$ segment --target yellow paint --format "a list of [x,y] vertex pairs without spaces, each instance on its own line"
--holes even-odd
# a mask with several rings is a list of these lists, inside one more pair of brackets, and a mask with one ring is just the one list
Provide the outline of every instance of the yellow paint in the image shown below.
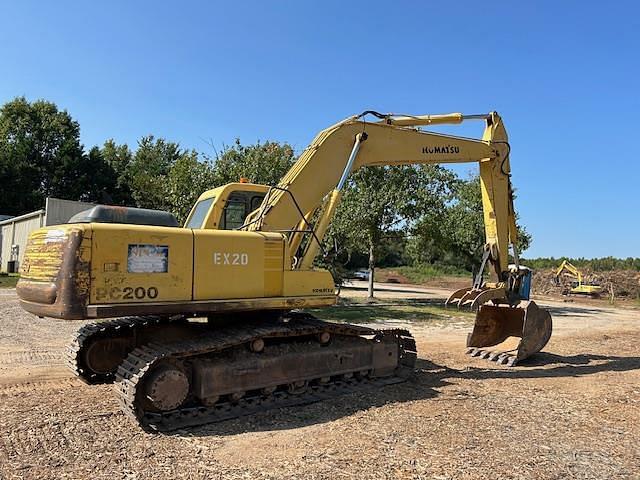
[[310,239],[306,250],[300,262],[300,269],[307,270],[312,267],[314,261],[320,248],[318,241],[321,241],[325,234],[335,213],[342,196],[341,192],[335,188],[329,196],[329,199],[317,223],[315,230],[315,236]]
[[284,295],[293,297],[310,296],[325,296],[335,292],[335,288],[333,278],[330,273],[324,270],[315,270],[303,271],[296,270],[284,272]]
[[510,193],[509,175],[510,171],[508,138],[503,124],[499,116],[493,112],[482,136],[485,141],[492,142],[497,152],[496,157],[483,159],[480,163],[480,178],[486,241],[497,254],[497,260],[494,265],[495,274],[500,279],[500,273],[508,270],[508,245],[516,241],[515,216],[513,212],[512,201]]
[[80,249],[80,256],[83,261],[90,261],[91,229],[89,225],[64,225],[37,229],[30,234],[20,272],[21,278],[37,281],[50,282],[55,281],[62,263],[64,250],[69,237],[72,232],[82,232],[83,240]]
[[[495,255],[491,260],[497,280],[502,280],[509,264],[508,247],[516,241],[515,215],[510,192],[508,138],[502,120],[495,111],[485,116],[485,129],[481,140],[427,132],[412,127],[428,124],[457,124],[464,120],[464,115],[457,113],[443,115],[393,116],[376,123],[363,122],[359,117],[349,118],[320,132],[278,184],[289,192],[276,191],[265,200],[262,216],[256,211],[247,221],[258,220],[248,226],[248,230],[272,231],[293,229],[300,221],[300,212],[290,198],[295,197],[299,210],[310,213],[323,204],[327,195],[336,187],[345,167],[357,135],[364,133],[368,136],[361,144],[352,171],[364,166],[461,163],[479,163],[480,170],[486,239]],[[309,268],[316,253],[313,246],[310,255],[305,255],[301,268]],[[336,195],[332,202],[332,211],[340,197]],[[322,225],[331,218],[322,218]]]
[[278,234],[253,233],[237,231],[194,230],[195,245],[194,268],[194,300],[223,299],[276,296],[282,295],[282,283],[284,251],[284,237]]
[[[91,283],[91,304],[114,303],[127,303],[256,298],[274,297],[325,296],[334,292],[333,277],[324,270],[312,271],[285,271],[285,236],[273,233],[209,230],[198,230],[130,225],[125,229],[116,224],[93,224]],[[134,273],[127,271],[129,245],[155,245],[168,247],[168,271],[164,273]],[[157,289],[157,296],[153,291],[153,299],[148,294],[149,289]],[[116,272],[113,268],[114,264],[120,265]]]
[[391,125],[402,126],[436,125],[443,124],[458,124],[463,122],[463,113],[452,113],[450,114],[420,115],[416,116],[398,116],[390,118],[387,120],[379,123],[386,123]]
[[336,187],[346,165],[357,135],[365,131],[368,137],[361,145],[352,172],[363,166],[458,163],[478,162],[485,158],[495,158],[498,150],[488,141],[463,138],[420,131],[415,129],[377,123],[364,123],[360,120],[348,119],[320,132],[280,182],[279,186],[285,188],[290,194],[280,191],[273,192],[265,206],[267,211],[260,221],[250,226],[249,230],[273,231],[293,228],[300,220],[300,213],[291,199],[293,195],[302,212],[309,212],[321,204],[324,197]]
[[[189,229],[151,226],[93,223],[91,266],[91,286],[90,303],[123,303],[191,300],[192,272],[193,232]],[[152,245],[168,247],[168,271],[164,273],[128,273],[129,245]],[[104,265],[116,263],[120,266],[117,272]]]
[[[433,124],[458,124],[466,118],[460,114],[389,117],[379,122],[365,122],[356,117],[347,119],[319,133],[281,181],[278,189],[271,190],[260,207],[246,217],[244,231],[221,231],[220,222],[228,199],[235,191],[269,192],[269,186],[246,183],[232,183],[204,192],[197,201],[213,199],[200,224],[195,229],[96,223],[50,227],[34,232],[24,263],[33,265],[27,275],[34,279],[51,282],[56,276],[64,243],[43,249],[43,238],[57,230],[66,235],[74,228],[86,232],[79,255],[83,262],[90,262],[90,278],[76,278],[76,284],[90,289],[89,303],[94,305],[133,302],[196,302],[228,300],[230,305],[248,299],[272,299],[275,303],[286,298],[287,305],[305,305],[306,299],[314,298],[324,304],[334,288],[331,274],[312,267],[318,249],[313,241],[302,260],[292,265],[292,258],[304,235],[290,233],[295,229],[307,229],[300,212],[309,220],[324,205],[323,213],[315,228],[320,240],[330,223],[341,196],[336,186],[346,166],[357,135],[362,140],[351,170],[366,166],[479,162],[486,238],[492,254],[491,262],[500,282],[508,268],[508,246],[516,241],[515,216],[511,196],[507,136],[503,123],[496,112],[486,115],[485,132],[480,140],[420,131],[415,126]],[[168,249],[167,271],[141,273],[130,271],[128,260],[131,245],[149,245]]]
[[266,193],[270,187],[263,185],[240,182],[227,184],[204,192],[197,200],[189,215],[185,224],[186,225],[193,214],[196,205],[201,201],[211,198],[215,199],[205,218],[202,229],[219,229],[224,208],[228,197],[235,191],[250,191],[260,193]]

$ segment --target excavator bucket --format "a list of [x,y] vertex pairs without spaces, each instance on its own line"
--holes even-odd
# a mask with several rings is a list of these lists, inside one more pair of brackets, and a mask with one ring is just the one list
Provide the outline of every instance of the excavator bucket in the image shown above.
[[[474,327],[467,339],[468,354],[491,360],[504,365],[514,366],[520,361],[540,351],[547,344],[552,332],[552,322],[550,313],[546,310],[538,307],[532,300],[516,306],[484,304],[480,306],[477,312]],[[486,347],[497,347],[490,350]]]

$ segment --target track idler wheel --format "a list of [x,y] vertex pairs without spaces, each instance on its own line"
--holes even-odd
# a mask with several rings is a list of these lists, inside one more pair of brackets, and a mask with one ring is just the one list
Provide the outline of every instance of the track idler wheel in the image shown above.
[[299,395],[304,393],[307,391],[308,383],[307,381],[296,381],[298,382],[293,382],[288,385],[287,388],[288,393],[294,395]]
[[179,368],[169,364],[158,366],[150,375],[145,384],[145,391],[147,399],[153,407],[160,411],[168,411],[173,410],[181,406],[186,399],[189,393],[190,385],[187,375]]
[[[552,332],[552,319],[548,311],[537,306],[532,300],[516,306],[484,304],[479,307],[472,333],[467,338],[468,353],[473,356],[478,356],[492,360],[502,364],[512,366],[543,349],[549,340]],[[519,341],[515,349],[501,345],[511,337],[520,337]],[[487,350],[486,347],[494,347],[499,346],[496,350]]]

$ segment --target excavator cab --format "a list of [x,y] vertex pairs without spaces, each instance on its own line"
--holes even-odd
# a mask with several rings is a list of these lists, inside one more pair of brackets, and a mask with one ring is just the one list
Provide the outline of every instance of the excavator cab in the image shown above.
[[270,187],[264,185],[249,183],[241,179],[241,182],[230,183],[204,192],[198,199],[188,216],[184,226],[188,228],[218,230],[236,230],[243,226],[248,215],[253,211],[259,208]]

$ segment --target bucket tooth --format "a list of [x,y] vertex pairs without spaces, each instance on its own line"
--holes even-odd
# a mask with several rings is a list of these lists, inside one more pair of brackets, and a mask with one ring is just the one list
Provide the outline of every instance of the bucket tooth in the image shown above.
[[502,365],[506,365],[508,361],[508,358],[509,356],[503,353],[498,356],[497,363]]
[[480,290],[472,289],[468,291],[467,291],[464,296],[461,297],[458,303],[458,308],[461,308],[467,305],[467,304],[471,304],[473,301],[481,292]]
[[480,356],[480,358],[484,359],[488,359],[490,357],[491,353],[490,351],[486,350],[482,350]]
[[[474,326],[467,339],[467,353],[494,361],[503,365],[512,366],[538,352],[547,344],[552,332],[552,320],[549,312],[537,306],[532,300],[516,306],[483,304],[479,306]],[[498,347],[510,337],[519,337],[520,339],[516,348],[502,348]],[[494,351],[486,351],[486,347],[493,347],[498,346]]]
[[497,361],[497,360],[501,354],[502,353],[498,352],[492,351],[488,358],[488,360],[493,361]]
[[472,289],[472,287],[467,287],[456,290],[446,299],[445,305],[459,305],[460,300],[468,291]]

